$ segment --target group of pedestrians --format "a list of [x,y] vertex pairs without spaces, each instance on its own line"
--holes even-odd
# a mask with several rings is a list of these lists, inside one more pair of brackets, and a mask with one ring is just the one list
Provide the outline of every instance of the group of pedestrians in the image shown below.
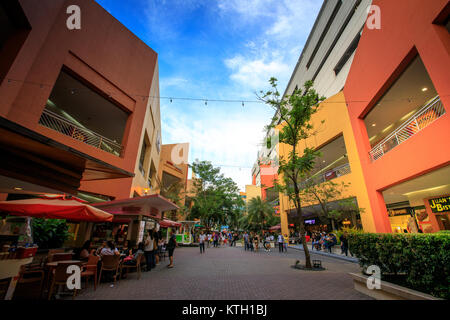
[[[258,233],[252,232],[249,233],[245,232],[243,236],[244,242],[244,251],[258,251],[260,247],[262,237]],[[263,247],[266,252],[271,252],[271,243],[275,243],[275,237],[273,234],[267,233],[263,239]],[[280,232],[276,238],[276,242],[278,246],[280,252],[287,252],[287,236],[284,237]]]
[[200,254],[205,253],[205,248],[212,246],[216,248],[229,244],[229,246],[236,246],[236,243],[240,236],[235,232],[234,233],[225,231],[219,232],[208,232],[206,235],[204,231],[201,231],[197,238],[199,242]]

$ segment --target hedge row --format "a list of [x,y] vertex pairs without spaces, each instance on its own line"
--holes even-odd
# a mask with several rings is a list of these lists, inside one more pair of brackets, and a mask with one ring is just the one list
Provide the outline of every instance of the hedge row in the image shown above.
[[360,265],[365,268],[371,265],[376,265],[380,267],[382,274],[406,274],[406,282],[411,289],[429,293],[437,297],[448,299],[450,298],[450,234],[446,233],[426,234],[381,234],[368,233],[364,234],[349,234],[349,246],[350,250],[360,261]]

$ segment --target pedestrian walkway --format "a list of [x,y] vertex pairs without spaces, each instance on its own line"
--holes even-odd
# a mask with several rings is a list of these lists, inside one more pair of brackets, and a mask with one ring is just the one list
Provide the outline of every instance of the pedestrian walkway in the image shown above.
[[288,249],[288,253],[279,253],[278,250],[253,252],[246,251],[241,247],[231,247],[227,246],[219,248],[206,248],[205,254],[200,254],[198,248],[185,247],[176,249],[174,255],[174,269],[166,269],[167,261],[162,261],[159,266],[149,272],[143,272],[140,280],[137,279],[136,274],[130,273],[126,280],[119,280],[114,287],[110,287],[110,283],[102,283],[95,292],[92,286],[80,292],[75,299],[80,300],[100,300],[104,299],[131,300],[153,299],[164,300],[196,300],[200,299],[211,300],[225,299],[248,300],[292,300],[305,299],[334,300],[345,299],[352,300],[361,299],[365,300],[371,298],[355,290],[349,273],[360,272],[359,266],[350,262],[325,257],[321,259],[326,270],[321,272],[299,270],[292,268],[296,260],[304,261],[302,252]]
[[[315,250],[317,249],[312,250],[312,245],[313,244],[309,243],[307,245],[310,251],[310,253],[315,253],[321,255],[335,258],[340,259],[351,262],[358,263],[359,261],[356,257],[352,257],[349,253],[348,257],[341,253],[341,250],[339,246],[337,248],[336,246],[332,248],[332,253],[330,253],[326,250],[323,249],[319,251]],[[303,245],[299,244],[294,244],[296,245],[289,245],[289,248],[293,248],[294,249],[303,251]]]

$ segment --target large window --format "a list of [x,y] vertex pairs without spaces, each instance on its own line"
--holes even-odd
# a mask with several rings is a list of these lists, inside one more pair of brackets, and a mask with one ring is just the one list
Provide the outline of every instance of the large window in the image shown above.
[[55,130],[103,150],[107,151],[119,156],[122,150],[122,141],[128,117],[128,113],[123,110],[110,99],[104,96],[97,90],[85,84],[69,71],[63,69],[60,73],[49,97],[47,101],[45,109],[40,120],[40,124]]
[[148,149],[148,145],[145,139],[145,137],[142,145],[141,152],[139,160],[139,169],[142,175],[145,177],[146,171],[144,166]]
[[372,150],[371,155],[372,160],[376,160],[385,153],[415,134],[441,116],[445,111],[442,105],[432,82],[420,57],[416,56],[409,65],[385,93],[372,109],[367,115],[364,120]]

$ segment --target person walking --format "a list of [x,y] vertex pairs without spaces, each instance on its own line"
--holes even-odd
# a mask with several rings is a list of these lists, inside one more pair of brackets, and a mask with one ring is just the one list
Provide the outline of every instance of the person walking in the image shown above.
[[169,268],[173,268],[173,254],[176,247],[177,246],[176,237],[173,231],[171,231],[170,234],[170,238],[168,243],[167,246],[169,258],[170,263],[169,264],[167,267]]
[[154,239],[152,230],[148,230],[148,232],[144,242],[145,247],[144,248],[144,253],[146,260],[146,271],[150,271],[154,266],[153,262],[154,260]]
[[202,230],[198,238],[199,239],[199,243],[200,251],[201,254],[205,252],[205,245],[206,237],[203,232]]
[[284,236],[284,247],[283,245],[284,249],[283,247],[285,253],[287,253],[287,249],[289,242],[289,238],[286,233]]
[[282,254],[284,247],[283,249],[284,245],[284,239],[281,233],[278,236],[277,243],[278,241],[279,252],[281,252]]
[[217,248],[218,246],[219,236],[217,232],[214,232],[213,237],[214,248]]
[[245,232],[243,236],[244,240],[244,247],[245,251],[249,250],[249,236],[247,232]]
[[211,235],[208,231],[207,238],[207,246],[209,249],[211,240]]
[[348,234],[346,231],[340,236],[341,246],[341,254],[344,254],[344,252],[347,257],[348,255]]

